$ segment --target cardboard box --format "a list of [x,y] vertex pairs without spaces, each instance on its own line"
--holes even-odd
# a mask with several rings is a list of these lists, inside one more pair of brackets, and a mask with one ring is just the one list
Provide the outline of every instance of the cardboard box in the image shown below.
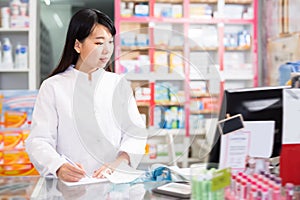
[[275,85],[279,85],[279,69],[280,65],[284,64],[287,62],[292,62],[299,61],[300,59],[300,34],[294,34],[289,36],[285,37],[278,38],[268,41],[267,48],[267,59],[268,61],[266,71],[266,78],[267,76],[266,84],[269,85],[273,86]]

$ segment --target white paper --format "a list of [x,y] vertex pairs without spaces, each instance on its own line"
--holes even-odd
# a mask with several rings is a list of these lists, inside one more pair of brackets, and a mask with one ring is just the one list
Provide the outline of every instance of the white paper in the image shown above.
[[188,176],[189,177],[191,175],[190,168],[180,168],[177,166],[168,166],[169,169],[179,174],[180,175],[184,176]]
[[299,144],[300,142],[300,129],[299,127],[300,123],[299,119],[300,113],[300,89],[284,89],[283,94],[283,127],[282,144]]
[[248,131],[238,130],[239,131],[232,132],[221,136],[221,140],[220,159],[220,164],[219,168],[221,169],[229,167],[234,171],[239,170],[243,170],[245,169],[246,161],[246,156],[248,155],[249,145],[249,138],[250,134]]
[[139,170],[134,169],[125,163],[123,161],[118,167],[118,168],[114,170],[114,171],[111,175],[105,172],[106,171],[102,172],[105,177],[111,182],[116,184],[123,183],[128,183],[133,181],[138,178],[143,174],[146,172]]
[[180,168],[177,166],[168,166],[168,167],[171,171],[176,173],[183,177],[184,179],[189,180],[191,175],[191,169],[189,168]]
[[65,185],[70,186],[75,186],[87,184],[92,184],[97,183],[108,182],[108,179],[104,178],[100,179],[101,178],[93,178],[85,177],[80,180],[81,181],[75,182],[70,182],[62,181]]
[[244,127],[243,131],[249,131],[250,133],[250,137],[249,156],[252,157],[264,158],[268,158],[271,156],[274,142],[275,121],[244,121]]

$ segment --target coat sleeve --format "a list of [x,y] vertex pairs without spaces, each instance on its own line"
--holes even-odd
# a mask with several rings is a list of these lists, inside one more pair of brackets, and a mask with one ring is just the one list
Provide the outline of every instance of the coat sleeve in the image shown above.
[[140,162],[145,153],[145,147],[148,135],[146,130],[145,123],[142,118],[137,107],[136,101],[133,95],[132,89],[129,82],[122,78],[120,81],[120,87],[121,91],[118,93],[123,96],[119,98],[122,99],[122,104],[121,113],[121,118],[122,136],[120,150],[125,152],[129,155],[130,159],[130,163],[132,167],[136,168]]
[[40,88],[35,104],[33,112],[31,130],[29,136],[25,142],[25,147],[28,154],[32,163],[42,176],[46,176],[51,175],[57,178],[56,173],[57,170],[63,163],[67,162],[56,152],[57,138],[58,117],[56,107],[55,94],[52,86],[46,83],[48,81],[44,81]]

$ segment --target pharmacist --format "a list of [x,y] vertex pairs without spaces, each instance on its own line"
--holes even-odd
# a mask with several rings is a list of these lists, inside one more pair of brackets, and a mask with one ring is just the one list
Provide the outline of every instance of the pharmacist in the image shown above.
[[26,149],[33,164],[42,176],[53,176],[65,181],[75,182],[88,175],[98,178],[103,178],[103,169],[112,172],[120,163],[125,162],[135,168],[139,163],[144,153],[147,135],[145,128],[145,124],[140,115],[129,83],[122,76],[105,71],[104,69],[111,57],[114,47],[113,38],[116,33],[112,20],[105,14],[95,9],[84,9],[79,11],[73,16],[69,25],[66,41],[60,63],[50,76],[42,84],[34,108],[31,133],[25,143]]

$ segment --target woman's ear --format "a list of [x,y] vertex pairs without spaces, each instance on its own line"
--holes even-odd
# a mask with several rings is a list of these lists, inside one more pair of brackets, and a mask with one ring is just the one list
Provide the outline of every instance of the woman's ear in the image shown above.
[[81,44],[77,39],[75,41],[74,48],[77,53],[80,54]]

